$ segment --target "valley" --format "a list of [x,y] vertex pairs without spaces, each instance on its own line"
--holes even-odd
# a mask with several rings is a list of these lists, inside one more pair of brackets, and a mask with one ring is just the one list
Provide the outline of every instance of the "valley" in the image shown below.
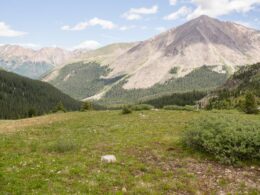
[[82,0],[66,1],[13,1],[0,1],[0,195],[72,195],[134,194],[141,195],[256,195],[260,194],[260,20],[259,16],[260,0],[197,0],[131,1],[105,0],[86,1]]

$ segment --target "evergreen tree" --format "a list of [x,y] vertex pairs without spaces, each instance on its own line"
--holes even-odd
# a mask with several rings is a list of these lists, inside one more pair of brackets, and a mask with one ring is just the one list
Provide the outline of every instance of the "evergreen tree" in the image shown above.
[[93,108],[92,103],[88,101],[84,102],[83,102],[81,107],[81,111],[86,111],[94,109]]
[[59,111],[63,112],[66,112],[66,110],[62,102],[60,101],[56,106],[54,109],[54,112],[61,112]]
[[28,112],[28,117],[32,117],[36,116],[36,110],[34,108],[30,108]]
[[245,113],[250,114],[257,114],[258,112],[256,99],[253,93],[249,92],[246,95],[245,99],[245,103],[244,108]]

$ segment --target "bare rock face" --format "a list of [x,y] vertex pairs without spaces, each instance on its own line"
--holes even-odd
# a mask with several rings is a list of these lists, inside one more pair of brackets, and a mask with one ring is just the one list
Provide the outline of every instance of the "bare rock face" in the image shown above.
[[163,33],[153,38],[138,44],[116,59],[110,66],[113,71],[107,76],[110,78],[125,74],[131,75],[127,83],[123,86],[125,89],[140,88],[148,88],[157,83],[164,82],[169,76],[169,72],[173,67],[179,67],[178,76],[181,77],[189,73],[194,69],[206,65],[224,65],[228,66],[230,70],[235,70],[236,66],[255,63],[260,61],[260,32],[256,30],[248,28],[238,24],[229,22],[224,22],[205,16],[201,16],[182,25],[176,28]]

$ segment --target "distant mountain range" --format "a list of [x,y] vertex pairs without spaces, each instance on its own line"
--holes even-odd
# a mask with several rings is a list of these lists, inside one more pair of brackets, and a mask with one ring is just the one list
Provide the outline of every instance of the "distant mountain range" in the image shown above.
[[34,50],[29,48],[25,48],[17,45],[4,45],[0,47],[0,67],[6,70],[14,72],[18,74],[32,78],[38,79],[41,75],[51,70],[55,67],[63,64],[67,62],[76,55],[74,53],[60,48],[43,48],[38,50]]
[[[2,49],[9,46],[2,46],[0,49],[0,66],[8,70],[14,71],[20,74],[36,78],[41,77],[42,80],[50,83],[75,98],[87,100],[92,99],[108,102],[117,103],[122,103],[130,101],[137,101],[155,96],[160,96],[161,94],[186,92],[194,90],[211,90],[221,85],[225,82],[229,75],[236,71],[240,66],[256,63],[260,61],[260,32],[256,30],[231,22],[223,22],[207,16],[201,16],[175,28],[174,28],[145,41],[133,43],[122,43],[114,44],[92,51],[77,51],[69,52],[59,49],[53,47],[51,51],[47,48],[37,51],[23,52],[18,49],[19,52],[6,53],[7,49]],[[24,55],[17,55],[20,53]]]

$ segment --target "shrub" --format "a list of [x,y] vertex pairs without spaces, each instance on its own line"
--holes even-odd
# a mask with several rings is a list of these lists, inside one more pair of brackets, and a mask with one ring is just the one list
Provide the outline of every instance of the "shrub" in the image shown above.
[[168,110],[175,110],[190,111],[194,111],[197,109],[193,106],[188,106],[190,105],[183,106],[171,105],[167,105],[169,106],[164,106],[163,109]]
[[67,139],[63,140],[58,140],[54,143],[50,145],[49,144],[48,151],[52,152],[63,153],[75,150],[77,148],[77,144],[76,144],[70,140],[66,140]]
[[122,110],[122,114],[128,114],[132,113],[132,109],[131,106],[127,105],[125,106],[123,106]]
[[250,114],[257,114],[258,112],[256,99],[253,93],[248,92],[245,97],[244,109],[243,109],[245,113]]
[[246,121],[240,122],[239,118],[235,118],[234,116],[225,116],[221,117],[217,116],[204,118],[198,120],[189,125],[183,136],[183,143],[187,146],[197,150],[211,154],[218,160],[223,163],[232,164],[243,160],[247,160],[260,159],[260,121]]
[[36,116],[36,110],[34,108],[30,108],[28,111],[28,117],[31,117],[29,118]]
[[154,108],[153,106],[146,104],[136,104],[138,105],[133,105],[132,108],[132,110],[139,111],[146,110],[150,110]]
[[81,107],[81,111],[86,111],[94,109],[93,108],[92,103],[87,101],[85,102],[83,102]]
[[55,107],[53,111],[54,113],[59,112],[66,112],[66,110],[62,102],[60,101]]

